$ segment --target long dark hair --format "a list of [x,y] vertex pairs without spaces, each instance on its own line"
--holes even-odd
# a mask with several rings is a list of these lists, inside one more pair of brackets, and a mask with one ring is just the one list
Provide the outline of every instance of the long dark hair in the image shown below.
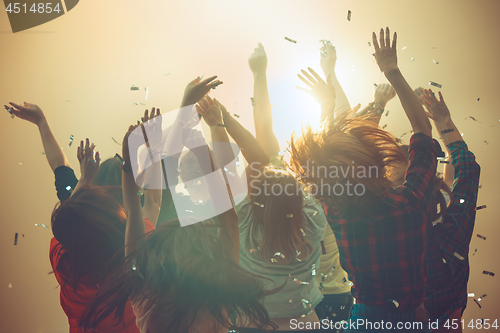
[[123,321],[124,308],[128,300],[140,302],[147,301],[155,313],[168,328],[168,332],[178,332],[187,331],[194,322],[198,313],[208,310],[214,319],[214,329],[224,327],[232,327],[227,315],[236,312],[239,319],[263,328],[269,326],[276,328],[270,322],[267,312],[261,303],[265,295],[261,285],[256,278],[231,260],[231,255],[219,237],[230,237],[223,233],[218,237],[221,231],[212,221],[206,221],[181,228],[177,219],[166,223],[137,241],[136,250],[125,259],[122,264],[111,271],[102,285],[95,299],[87,308],[79,324],[86,330],[96,328],[104,319],[114,314],[116,321]]
[[123,208],[117,200],[104,189],[98,186],[90,185],[82,188],[73,193],[70,198],[57,204],[52,213],[51,220],[52,232],[57,241],[63,246],[66,251],[64,255],[69,267],[63,269],[66,277],[65,283],[71,284],[76,293],[78,284],[80,279],[88,276],[96,285],[102,278],[102,272],[113,257],[118,260],[124,256],[123,249],[116,257],[115,255],[124,245],[125,213]]
[[313,248],[304,237],[301,230],[304,226],[305,220],[302,212],[303,200],[303,196],[300,184],[293,176],[286,171],[265,167],[263,171],[258,179],[250,182],[251,189],[250,198],[253,203],[252,209],[256,217],[255,223],[262,224],[262,236],[259,246],[259,256],[263,261],[271,263],[287,264],[294,261],[298,253],[300,253],[300,260],[304,259],[313,252]]

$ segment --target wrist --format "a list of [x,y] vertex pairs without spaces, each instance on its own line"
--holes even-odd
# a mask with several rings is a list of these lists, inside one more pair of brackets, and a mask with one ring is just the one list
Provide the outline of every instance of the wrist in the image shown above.
[[385,71],[384,70],[384,74],[388,80],[391,77],[402,75],[401,74],[400,69],[396,66],[396,67],[389,69]]
[[442,129],[454,128],[455,126],[450,117],[449,119],[441,120],[443,121],[438,121],[434,120],[434,123],[437,129],[444,130]]
[[38,127],[47,126],[48,124],[48,122],[45,116],[43,115],[36,123],[36,124]]
[[253,73],[254,79],[267,79],[267,75],[266,70],[262,70],[264,71],[254,71]]
[[384,110],[387,103],[387,101],[379,101],[375,99],[374,102],[373,108],[380,106]]

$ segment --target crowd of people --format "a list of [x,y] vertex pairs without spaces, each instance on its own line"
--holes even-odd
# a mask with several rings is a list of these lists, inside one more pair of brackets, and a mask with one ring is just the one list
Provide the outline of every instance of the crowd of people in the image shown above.
[[[80,143],[77,152],[81,176],[77,179],[42,110],[35,104],[5,106],[13,115],[37,125],[49,165],[53,171],[59,201],[51,216],[52,237],[49,254],[53,272],[60,286],[61,306],[68,317],[70,332],[293,332],[297,331],[320,332],[422,332],[456,330],[466,305],[469,272],[468,253],[474,223],[480,168],[453,121],[442,95],[423,88],[411,89],[397,65],[397,35],[386,29],[373,34],[374,58],[389,82],[376,85],[373,102],[364,108],[352,108],[335,74],[336,48],[325,42],[320,61],[324,78],[309,67],[298,76],[308,88],[299,88],[313,96],[321,106],[321,128],[307,127],[289,140],[290,163],[285,162],[273,129],[271,104],[267,86],[267,56],[260,43],[248,60],[254,79],[252,100],[255,136],[220,102],[207,94],[221,83],[215,76],[188,82],[175,120],[168,124],[159,109],[146,110],[141,120],[129,127],[123,139],[121,154],[103,161],[88,138]],[[378,125],[386,104],[397,95],[412,127],[413,135],[408,146]],[[210,145],[197,126],[201,120],[210,128]],[[432,138],[431,119],[444,147]],[[238,170],[240,150],[248,167]],[[444,162],[444,175],[437,174],[438,159]]]

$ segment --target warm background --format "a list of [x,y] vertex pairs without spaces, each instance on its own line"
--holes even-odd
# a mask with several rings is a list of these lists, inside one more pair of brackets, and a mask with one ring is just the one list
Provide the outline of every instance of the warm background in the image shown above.
[[[487,205],[487,209],[478,211],[470,255],[471,273],[469,289],[476,297],[488,294],[477,306],[471,297],[464,315],[466,325],[472,319],[499,319],[500,243],[498,237],[500,208],[497,204],[499,175],[495,170],[499,166],[500,116],[498,109],[498,92],[500,88],[499,1],[448,0],[444,1],[348,1],[242,0],[182,1],[148,0],[134,1],[84,0],[71,11],[52,22],[12,35],[6,13],[0,10],[0,103],[29,101],[41,106],[73,167],[77,170],[76,145],[88,135],[97,145],[102,157],[107,158],[122,150],[110,137],[120,141],[128,125],[138,119],[145,107],[137,103],[160,107],[164,113],[178,107],[186,83],[199,75],[218,75],[224,84],[211,93],[232,111],[241,115],[240,121],[253,128],[251,112],[252,77],[246,61],[258,42],[262,42],[268,54],[268,75],[276,131],[284,148],[292,130],[299,130],[304,121],[318,122],[319,108],[311,97],[293,87],[302,84],[296,75],[300,69],[310,66],[319,71],[319,39],[330,39],[337,47],[337,74],[352,105],[370,103],[375,83],[386,82],[372,58],[371,32],[387,26],[398,33],[398,52],[400,68],[412,87],[427,87],[430,80],[443,84],[442,91],[458,127],[482,168],[478,205]],[[0,123],[2,187],[0,249],[0,332],[45,332],[56,333],[68,331],[67,319],[59,305],[59,292],[55,278],[48,274],[51,269],[47,253],[52,232],[34,223],[50,223],[50,214],[56,202],[53,176],[45,159],[36,126],[3,113]],[[387,129],[399,137],[411,129],[397,98],[387,105],[391,115],[382,119],[381,125],[388,124]],[[71,148],[67,147],[71,134],[76,140]],[[20,236],[17,247],[13,245],[15,232]],[[483,270],[496,273],[495,277],[482,274]],[[141,91],[129,91],[133,84],[140,87]],[[149,98],[145,99],[144,87],[149,87]],[[346,19],[348,10],[352,11],[351,22]],[[298,42],[294,44],[284,40],[286,36]],[[477,233],[486,236],[486,241],[476,237]]]

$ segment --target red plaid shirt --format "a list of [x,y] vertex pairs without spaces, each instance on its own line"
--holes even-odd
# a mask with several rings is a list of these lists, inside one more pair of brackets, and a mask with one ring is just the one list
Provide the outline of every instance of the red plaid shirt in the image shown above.
[[380,194],[380,201],[370,207],[361,207],[356,216],[347,216],[342,212],[331,210],[324,206],[325,213],[337,240],[341,265],[352,278],[354,295],[358,303],[374,306],[397,302],[401,311],[413,310],[423,302],[425,285],[424,256],[426,224],[426,214],[432,189],[429,183],[436,174],[436,157],[433,139],[421,133],[417,133],[411,137],[409,148],[410,162],[403,185]]

